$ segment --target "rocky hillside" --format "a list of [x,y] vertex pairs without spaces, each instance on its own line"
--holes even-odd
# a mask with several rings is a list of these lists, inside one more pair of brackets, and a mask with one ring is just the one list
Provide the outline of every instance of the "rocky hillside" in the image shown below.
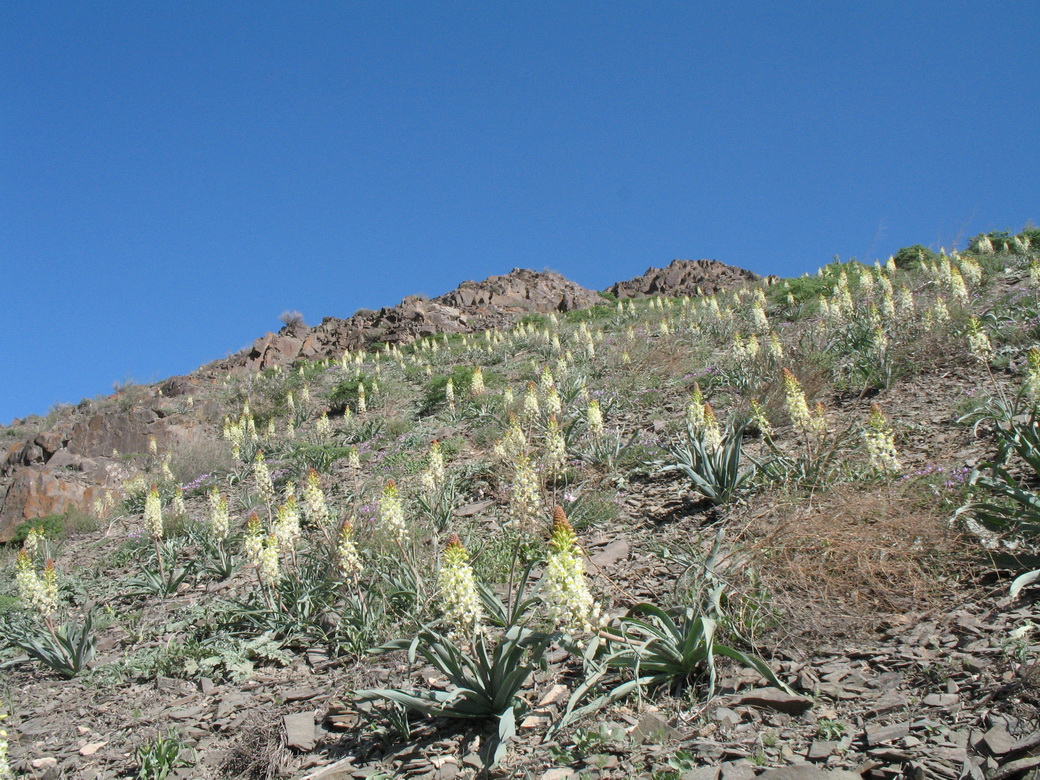
[[[102,401],[86,401],[32,427],[41,428],[30,437],[18,436],[28,426],[18,421],[0,432],[8,439],[0,453],[0,542],[9,541],[19,524],[32,519],[71,513],[91,514],[95,502],[108,492],[115,496],[128,475],[122,456],[144,452],[150,439],[167,448],[173,441],[190,441],[199,422],[213,423],[210,406],[184,406],[203,397],[202,386],[224,381],[225,376],[291,366],[298,361],[337,359],[346,351],[369,350],[380,344],[403,345],[438,334],[476,333],[507,326],[521,315],[563,313],[605,303],[604,297],[553,272],[538,272],[520,268],[478,282],[466,281],[453,291],[432,299],[412,295],[389,309],[359,311],[347,319],[327,317],[315,328],[294,324],[258,338],[252,346],[228,358],[204,366],[190,376],[172,378],[154,386],[134,387]],[[714,261],[675,261],[666,269],[650,269],[644,276],[612,286],[611,291],[622,289],[621,297],[656,295],[698,295],[696,287],[709,291],[731,288],[736,282],[758,280],[755,274]]]
[[440,296],[309,328],[291,326],[232,359],[150,387],[131,387],[4,432],[9,526],[19,537],[0,549],[1,772],[43,778],[478,778],[691,780],[1014,780],[1040,768],[1038,656],[1040,529],[1040,231],[977,237],[966,252],[945,256],[912,246],[887,264],[832,263],[810,278],[746,281],[715,295],[687,296],[687,268],[644,275],[614,301],[552,275],[517,270]]

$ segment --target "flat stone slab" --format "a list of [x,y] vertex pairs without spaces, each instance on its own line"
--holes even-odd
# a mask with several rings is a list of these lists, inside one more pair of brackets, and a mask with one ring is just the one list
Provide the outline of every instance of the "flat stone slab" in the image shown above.
[[283,716],[283,722],[286,733],[288,746],[297,750],[308,752],[313,749],[316,743],[315,736],[315,721],[313,712],[303,712]]
[[871,728],[868,727],[866,734],[866,740],[868,745],[872,747],[895,741],[901,739],[909,734],[910,728],[910,722],[903,722],[890,725]]
[[736,702],[737,706],[753,706],[772,710],[796,716],[803,714],[812,708],[812,701],[804,697],[788,693],[780,689],[772,687],[765,687],[744,692]]

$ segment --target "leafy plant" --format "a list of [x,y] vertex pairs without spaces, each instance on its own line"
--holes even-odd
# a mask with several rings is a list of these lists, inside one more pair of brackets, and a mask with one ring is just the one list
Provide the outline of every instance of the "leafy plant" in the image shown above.
[[371,387],[372,380],[363,376],[358,378],[341,382],[332,389],[326,397],[330,408],[330,414],[341,415],[348,408],[356,412],[358,403],[360,385],[364,384],[367,389]]
[[661,472],[679,471],[688,477],[698,491],[714,505],[730,503],[747,486],[754,473],[754,468],[741,470],[742,438],[746,423],[728,427],[723,433],[721,443],[716,447],[712,447],[705,441],[706,437],[688,425],[685,439],[669,448],[669,453],[675,462],[662,466]]
[[634,432],[626,441],[620,430],[605,431],[601,436],[591,438],[576,454],[579,459],[608,471],[614,470],[617,466],[630,452],[633,444],[638,436],[638,431]]
[[213,576],[221,582],[228,579],[241,567],[241,560],[231,552],[226,540],[207,539],[204,545],[206,555],[202,565],[202,571]]
[[405,651],[411,664],[420,656],[447,678],[453,687],[446,691],[422,691],[395,689],[358,690],[355,694],[360,701],[389,701],[428,715],[447,718],[497,721],[498,727],[490,749],[491,764],[496,764],[504,752],[506,744],[516,733],[516,719],[528,706],[519,695],[532,674],[545,666],[545,651],[553,636],[513,625],[494,641],[480,634],[471,646],[461,645],[437,631],[427,630],[410,639],[400,639],[373,649],[373,655],[394,651]]
[[171,735],[167,737],[160,737],[137,748],[135,752],[135,759],[138,765],[138,771],[136,777],[140,780],[165,780],[175,768],[192,765],[180,755],[184,747],[177,738]]
[[840,721],[826,718],[821,718],[817,724],[816,736],[822,740],[836,741],[842,738],[846,732],[846,725]]
[[438,487],[431,493],[423,493],[418,496],[416,502],[422,514],[427,518],[438,533],[442,533],[449,528],[453,520],[455,510],[459,503],[458,499],[459,493],[457,483],[452,477],[448,477],[443,484]]
[[93,614],[87,611],[81,623],[70,621],[56,628],[50,623],[43,625],[16,615],[5,615],[0,624],[0,635],[11,644],[16,646],[66,679],[75,678],[93,657],[96,647],[96,641],[93,635]]
[[677,691],[695,681],[706,677],[709,697],[713,696],[716,678],[715,655],[723,655],[757,671],[773,685],[783,689],[788,688],[760,658],[715,642],[716,621],[694,606],[668,611],[646,602],[634,605],[621,620],[619,629],[623,640],[609,662],[613,665],[626,665],[634,671],[633,687],[651,690],[664,686]]
[[[1040,533],[1040,496],[1033,487],[1040,478],[1040,422],[1035,409],[1024,423],[1012,418],[994,431],[999,446],[996,454],[991,460],[980,463],[969,477],[969,487],[976,495],[983,494],[984,498],[967,503],[956,512],[958,516],[963,515],[978,524],[976,529],[995,535],[1006,536],[1020,540],[1037,538]],[[1040,578],[1040,568],[1020,575],[1012,585],[1012,595],[1017,595],[1022,588]],[[1004,556],[1011,566],[1036,566],[1038,559],[1035,555]],[[1017,455],[1026,468],[1026,476],[1019,478],[1013,475],[1007,465],[1012,453]]]
[[304,474],[312,468],[322,473],[328,473],[332,465],[337,461],[347,457],[350,453],[350,448],[323,444],[315,444],[303,443],[294,447],[286,454],[285,458],[299,473]]
[[245,641],[225,636],[219,636],[200,644],[197,652],[184,659],[183,674],[189,677],[204,676],[216,679],[227,679],[235,683],[242,683],[251,676],[257,663],[268,663],[286,667],[291,661],[291,657],[283,649],[282,643],[269,633],[266,633]]
[[172,566],[168,569],[155,570],[146,566],[142,567],[140,575],[130,580],[128,595],[134,596],[149,595],[164,597],[175,594],[179,588],[193,572],[193,566],[191,564],[184,566]]

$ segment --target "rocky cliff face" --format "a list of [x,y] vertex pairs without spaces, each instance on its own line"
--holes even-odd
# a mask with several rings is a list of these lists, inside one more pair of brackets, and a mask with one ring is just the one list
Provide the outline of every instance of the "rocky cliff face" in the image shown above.
[[747,270],[727,265],[716,260],[686,260],[676,259],[664,269],[650,267],[643,275],[615,284],[607,291],[620,299],[661,295],[681,297],[715,293],[761,280],[759,275]]
[[466,281],[453,291],[433,299],[410,295],[396,306],[375,311],[361,310],[348,319],[325,318],[320,325],[310,329],[288,326],[277,334],[269,333],[259,339],[248,349],[207,368],[218,370],[250,370],[289,365],[298,359],[316,360],[328,357],[337,358],[347,349],[354,351],[367,348],[376,343],[407,344],[424,337],[440,333],[472,333],[503,325],[519,314],[562,312],[590,306],[602,300],[601,296],[553,272],[537,272],[525,269],[515,269],[508,274],[490,277],[480,282]]
[[71,512],[92,513],[95,499],[102,498],[107,490],[117,491],[131,474],[121,455],[147,452],[149,440],[154,438],[160,450],[169,449],[175,442],[193,439],[200,421],[198,415],[182,401],[176,401],[162,394],[162,389],[175,380],[168,380],[159,386],[134,388],[134,399],[113,397],[102,403],[90,403],[74,408],[53,427],[32,437],[10,444],[0,455],[0,542],[9,540],[17,526],[24,520]]
[[[226,359],[203,366],[191,376],[170,378],[156,386],[134,388],[133,399],[123,393],[98,402],[85,402],[47,429],[0,448],[0,543],[10,539],[16,527],[25,520],[69,512],[91,513],[94,500],[109,490],[117,491],[128,475],[122,455],[146,452],[151,437],[163,451],[178,441],[189,441],[196,435],[206,413],[205,404],[188,405],[187,396],[203,395],[205,386],[221,380],[227,373],[256,371],[265,368],[290,366],[297,361],[339,357],[346,350],[364,350],[378,343],[405,344],[438,333],[473,333],[506,325],[522,314],[565,312],[604,302],[601,295],[552,272],[539,272],[517,268],[507,274],[463,283],[456,289],[434,299],[410,295],[395,306],[376,311],[362,310],[345,319],[329,317],[312,329],[297,323],[259,338],[250,347]],[[755,274],[711,260],[675,261],[665,269],[649,269],[645,275],[615,285],[608,290],[621,298],[655,295],[697,295],[760,279]]]

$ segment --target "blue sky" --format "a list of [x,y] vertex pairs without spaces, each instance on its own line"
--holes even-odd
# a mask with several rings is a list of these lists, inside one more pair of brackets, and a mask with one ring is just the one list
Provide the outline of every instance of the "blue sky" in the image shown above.
[[833,257],[883,258],[905,244],[952,245],[981,230],[1018,228],[1040,217],[1040,45],[1040,19],[1030,3],[920,2],[637,2],[409,3],[387,2],[77,2],[4,3],[0,12],[0,264],[5,292],[6,331],[0,344],[0,422],[110,391],[116,380],[155,381],[224,356],[278,326],[281,311],[299,309],[309,323],[395,303],[407,293],[438,295],[461,282],[524,267],[553,269],[598,289],[678,258],[710,257],[765,273],[792,275],[813,270]]

